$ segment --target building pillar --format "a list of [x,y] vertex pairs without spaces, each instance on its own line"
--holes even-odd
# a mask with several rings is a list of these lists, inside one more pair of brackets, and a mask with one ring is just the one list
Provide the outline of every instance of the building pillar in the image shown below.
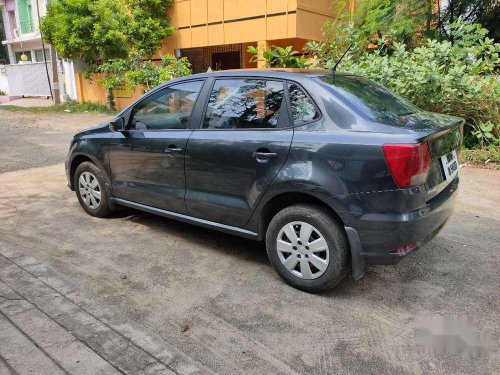
[[272,48],[269,42],[267,41],[258,41],[257,43],[258,55],[257,68],[265,68],[266,66],[266,62],[264,59],[263,54],[264,50]]
[[9,60],[10,65],[11,64],[16,64],[16,61],[14,52],[11,44],[7,44],[7,48]]

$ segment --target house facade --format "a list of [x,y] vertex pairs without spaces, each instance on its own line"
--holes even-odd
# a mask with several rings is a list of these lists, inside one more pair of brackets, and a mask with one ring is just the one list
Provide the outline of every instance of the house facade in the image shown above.
[[[254,68],[263,66],[264,62],[249,63],[251,56],[246,51],[249,46],[269,47],[274,46],[293,46],[295,50],[300,51],[308,40],[322,40],[322,26],[326,21],[335,19],[330,9],[331,0],[175,0],[168,16],[177,30],[173,35],[166,38],[159,52],[160,56],[167,53],[180,57],[187,57],[191,64],[194,73],[203,72],[210,68],[214,70],[221,70],[243,68]],[[77,80],[78,100],[105,103],[105,93],[95,80],[91,82],[78,75]],[[117,108],[122,109],[139,97],[142,93],[138,89],[134,92],[115,93]]]
[[248,46],[270,47],[274,45],[282,47],[292,45],[299,52],[308,40],[322,40],[321,25],[334,17],[330,10],[331,0],[176,0],[170,15],[171,21],[178,30],[174,35],[166,39],[161,51],[179,56],[186,56],[192,63],[194,72],[206,71],[210,67],[214,70],[253,67],[264,63],[248,63],[250,57],[246,52]]
[[[7,48],[8,58],[4,71],[7,76],[10,95],[41,96],[50,96],[50,92],[45,65],[45,59],[50,66],[50,45],[43,45],[39,25],[39,19],[46,15],[47,0],[0,0],[0,7],[5,33],[5,39],[1,42]],[[77,99],[74,71],[72,62],[64,61],[58,61],[58,72],[62,99],[66,98]],[[49,65],[49,77],[52,73]]]

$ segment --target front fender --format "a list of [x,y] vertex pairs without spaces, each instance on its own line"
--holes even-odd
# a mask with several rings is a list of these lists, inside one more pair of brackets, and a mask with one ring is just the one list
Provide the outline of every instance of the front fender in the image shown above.
[[[66,168],[66,173],[68,181],[68,185],[72,191],[74,190],[73,181],[74,173],[78,164],[84,161],[90,161],[99,167],[99,168],[108,179],[107,184],[111,188],[109,168],[109,164],[107,160],[107,147],[109,143],[109,138],[97,137],[92,137],[83,137],[75,140],[71,147],[65,164]],[[93,138],[91,142],[89,138]]]

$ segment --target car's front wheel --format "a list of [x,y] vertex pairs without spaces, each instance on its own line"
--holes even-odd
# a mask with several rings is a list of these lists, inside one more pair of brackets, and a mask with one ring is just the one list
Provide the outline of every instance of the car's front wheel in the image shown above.
[[349,261],[349,247],[345,233],[341,227],[328,211],[319,206],[308,204],[299,204],[287,207],[276,214],[269,224],[266,235],[266,247],[270,261],[281,277],[289,284],[299,289],[309,292],[318,292],[330,289],[337,285],[347,273]]
[[74,185],[76,194],[79,202],[86,212],[93,216],[100,217],[104,217],[108,216],[111,210],[110,209],[108,199],[108,194],[106,184],[106,179],[104,175],[97,166],[90,162],[82,162],[76,169],[74,177]]

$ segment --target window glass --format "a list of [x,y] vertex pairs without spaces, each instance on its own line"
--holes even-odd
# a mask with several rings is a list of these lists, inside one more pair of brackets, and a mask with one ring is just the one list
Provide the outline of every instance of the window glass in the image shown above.
[[294,84],[289,84],[289,91],[290,101],[294,125],[300,125],[310,121],[316,120],[320,116],[315,106],[309,97],[305,93],[304,91]]
[[337,91],[351,102],[359,110],[371,120],[382,121],[395,124],[404,123],[403,117],[421,111],[417,107],[406,100],[396,95],[384,87],[372,81],[358,76],[337,74],[333,75],[320,77],[319,79],[328,85],[333,86]]
[[[44,60],[44,56],[42,48],[37,50],[35,50],[35,61],[38,62],[43,62]],[[45,49],[45,54],[47,61],[50,61],[50,53],[48,49]]]
[[216,81],[210,95],[209,101],[204,121],[204,128],[219,129],[250,128],[277,128],[279,113],[284,94],[283,83],[278,81],[259,79],[225,79]]
[[[16,59],[16,63],[21,63],[32,62],[31,51],[26,51],[22,52],[16,52],[15,55]],[[21,57],[24,53],[27,57],[27,60],[25,61],[23,61]]]
[[188,123],[198,95],[203,83],[202,81],[194,81],[180,84],[161,90],[145,99],[134,107],[131,116],[130,125],[130,129],[143,130],[174,129],[185,129]]

